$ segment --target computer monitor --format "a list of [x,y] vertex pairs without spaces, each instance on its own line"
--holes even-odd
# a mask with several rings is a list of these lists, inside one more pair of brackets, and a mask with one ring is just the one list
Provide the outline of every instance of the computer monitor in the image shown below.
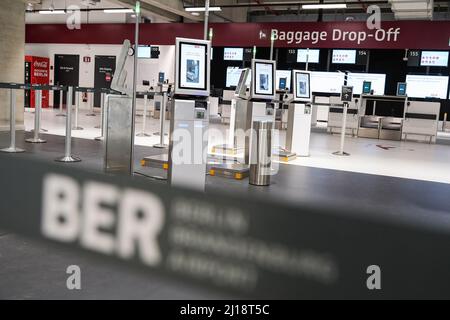
[[369,81],[363,81],[362,94],[370,94],[371,92],[371,82]]
[[406,96],[406,90],[407,84],[404,82],[400,82],[397,84],[397,88],[396,95],[399,96]]
[[251,98],[255,99],[274,100],[276,91],[275,81],[275,77],[276,63],[275,61],[268,60],[252,59],[252,67]]
[[176,69],[175,90],[175,94],[198,96],[208,96],[210,92],[210,41],[200,40],[194,39],[176,38]]
[[294,88],[293,93],[294,91],[294,101],[308,101],[308,102],[312,101],[311,80],[311,76],[310,72],[306,71],[297,70],[293,70]]

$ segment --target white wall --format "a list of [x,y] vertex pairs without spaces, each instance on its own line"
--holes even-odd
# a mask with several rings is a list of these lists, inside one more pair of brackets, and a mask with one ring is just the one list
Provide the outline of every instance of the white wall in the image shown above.
[[[50,66],[54,66],[54,56],[57,54],[74,54],[80,56],[80,70],[79,85],[83,87],[94,87],[95,55],[114,55],[117,57],[120,53],[121,45],[91,45],[69,44],[25,44],[25,54],[50,58]],[[160,46],[161,55],[159,59],[139,59],[138,64],[138,90],[143,90],[142,81],[149,80],[151,84],[158,81],[158,72],[164,72],[171,83],[174,81],[175,65],[175,46]],[[133,74],[133,68],[132,59],[129,60],[126,66],[128,74],[127,84],[131,87]],[[84,63],[82,58],[87,56],[91,58],[91,63]],[[54,75],[54,71],[50,70],[50,83],[53,84]],[[81,103],[81,108],[89,108],[88,104]],[[53,103],[53,96],[50,92],[50,107]]]

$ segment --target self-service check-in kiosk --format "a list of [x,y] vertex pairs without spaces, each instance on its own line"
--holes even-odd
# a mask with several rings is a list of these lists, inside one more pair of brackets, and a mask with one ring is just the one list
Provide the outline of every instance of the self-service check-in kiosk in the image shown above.
[[298,156],[309,156],[309,151],[311,127],[311,105],[312,95],[310,83],[310,73],[307,71],[293,70],[293,81],[294,85],[293,90],[293,99],[289,105],[288,112],[288,118],[285,149],[280,151],[279,156],[281,161],[287,161],[295,159]]
[[204,190],[205,186],[207,158],[208,130],[209,119],[208,108],[208,100],[210,89],[210,42],[203,40],[176,38],[176,75],[172,114],[170,125],[170,132],[168,164],[168,180],[171,185],[193,188],[199,190]]
[[239,162],[235,163],[216,164],[210,167],[210,174],[238,179],[242,179],[248,176],[251,157],[252,134],[253,124],[256,121],[269,121],[275,124],[275,110],[273,101],[276,94],[275,77],[276,61],[266,60],[253,59],[251,73],[251,88],[249,97],[246,93],[247,83],[247,77],[250,76],[250,70],[242,72],[236,91],[240,99],[236,100],[235,143],[237,149],[243,149],[243,157]]

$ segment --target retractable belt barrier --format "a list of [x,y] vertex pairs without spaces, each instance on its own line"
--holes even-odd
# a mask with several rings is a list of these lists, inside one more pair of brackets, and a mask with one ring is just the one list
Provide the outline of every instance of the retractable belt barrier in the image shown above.
[[[408,225],[384,219],[370,219],[362,212],[346,212],[334,209],[304,207],[271,202],[266,198],[248,198],[221,193],[199,193],[151,183],[141,178],[109,176],[48,163],[27,160],[22,154],[13,156],[2,154],[0,158],[0,194],[0,228],[31,237],[60,244],[79,252],[106,258],[108,262],[129,266],[168,277],[249,298],[450,298],[450,235],[448,231],[422,227],[412,216]],[[370,290],[371,274],[379,266],[382,290]]]

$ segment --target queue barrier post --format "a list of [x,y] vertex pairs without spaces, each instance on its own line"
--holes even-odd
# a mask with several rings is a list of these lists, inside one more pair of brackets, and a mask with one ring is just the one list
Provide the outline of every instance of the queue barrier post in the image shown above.
[[65,150],[65,152],[64,156],[55,160],[55,161],[67,163],[79,162],[82,160],[79,158],[71,155],[71,142],[72,138],[71,134],[72,124],[72,103],[73,87],[69,87],[67,93],[66,124]]
[[148,109],[147,105],[148,103],[148,96],[146,93],[144,96],[144,102],[143,119],[142,130],[140,133],[136,134],[136,136],[141,137],[148,137],[152,135],[146,133],[146,125]]
[[21,153],[26,151],[24,150],[16,147],[16,95],[14,90],[10,88],[10,147],[6,148],[0,150],[1,152],[12,153]]
[[95,112],[94,111],[94,92],[92,92],[91,99],[89,99],[89,94],[88,96],[88,100],[90,103],[90,110],[88,114],[85,115],[88,116],[96,116]]
[[103,92],[101,95],[101,136],[95,138],[96,141],[103,141],[105,136],[106,129],[105,127],[107,123],[107,118],[106,120],[107,114],[106,107],[108,99],[105,93]]
[[162,94],[162,100],[160,108],[160,143],[153,146],[156,148],[166,148],[169,146],[166,144],[164,144],[164,131],[165,117],[166,105],[165,103],[167,98],[167,94],[168,93],[164,92]]
[[46,143],[47,141],[43,139],[40,138],[39,134],[41,130],[40,125],[41,116],[42,100],[42,90],[37,89],[39,90],[35,90],[35,113],[34,130],[34,134],[33,138],[26,139],[25,141],[29,143]]
[[76,91],[75,94],[75,109],[74,124],[72,128],[72,130],[83,130],[83,127],[82,127],[78,125],[79,111],[80,102],[79,91]]
[[61,90],[59,90],[59,113],[56,114],[56,116],[64,116],[65,118],[66,114],[63,111],[63,91]]

